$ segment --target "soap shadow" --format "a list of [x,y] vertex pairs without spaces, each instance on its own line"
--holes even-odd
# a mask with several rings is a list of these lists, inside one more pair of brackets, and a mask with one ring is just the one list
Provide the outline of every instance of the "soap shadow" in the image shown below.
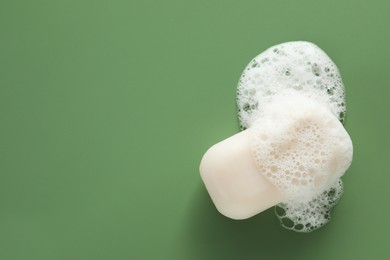
[[222,215],[217,211],[210,198],[203,184],[199,183],[188,206],[188,211],[184,220],[183,233],[179,242],[182,250],[182,259],[283,259],[299,259],[305,252],[307,248],[323,239],[327,229],[321,229],[308,234],[302,233],[298,233],[284,229],[280,226],[272,208],[249,219],[243,220],[232,220]]

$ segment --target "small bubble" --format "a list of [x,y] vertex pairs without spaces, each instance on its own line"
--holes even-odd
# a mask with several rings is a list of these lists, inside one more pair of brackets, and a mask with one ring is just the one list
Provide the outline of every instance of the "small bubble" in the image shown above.
[[281,219],[282,223],[282,225],[288,228],[292,228],[294,226],[294,222],[289,218],[285,217]]
[[279,206],[275,206],[275,210],[276,214],[280,217],[282,217],[286,215],[286,212],[284,208],[283,210],[283,208]]
[[304,227],[302,224],[298,224],[294,226],[294,229],[298,231],[302,230]]
[[316,76],[320,76],[320,68],[318,64],[314,63],[312,66],[312,73]]

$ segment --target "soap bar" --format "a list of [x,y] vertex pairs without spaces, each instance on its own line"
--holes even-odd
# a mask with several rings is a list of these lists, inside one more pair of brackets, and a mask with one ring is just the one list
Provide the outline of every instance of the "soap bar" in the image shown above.
[[271,47],[254,58],[245,69],[238,83],[237,96],[238,118],[243,131],[216,144],[207,151],[201,160],[200,169],[201,177],[213,202],[220,213],[232,219],[247,219],[277,204],[276,213],[283,227],[301,232],[310,232],[322,226],[330,221],[330,210],[339,200],[343,193],[343,184],[340,178],[346,172],[352,161],[353,148],[351,139],[343,126],[346,114],[345,91],[338,68],[325,52],[313,43],[300,41],[279,44]]
[[268,105],[253,126],[214,145],[205,154],[200,165],[200,171],[202,179],[217,209],[224,215],[233,219],[246,219],[282,202],[308,202],[337,183],[339,179],[350,165],[352,158],[352,143],[350,137],[336,117],[325,107],[299,94],[288,91]]
[[251,133],[252,129],[248,129],[230,137],[211,147],[204,155],[200,165],[200,172],[204,183],[215,205],[219,212],[228,217],[234,219],[245,219],[257,214],[281,202],[282,202],[282,193],[267,178],[260,173],[252,153],[251,143],[252,139]]

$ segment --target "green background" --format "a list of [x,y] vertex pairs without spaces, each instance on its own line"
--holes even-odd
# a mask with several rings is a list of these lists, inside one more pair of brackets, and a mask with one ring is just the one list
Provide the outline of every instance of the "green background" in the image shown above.
[[[389,157],[390,57],[390,1],[259,1],[146,1],[136,0],[84,1],[78,0],[56,1],[32,1],[0,0],[0,259],[319,259],[385,259],[390,257]],[[235,88],[242,71],[251,59],[271,45],[294,40],[306,40],[314,42],[327,52],[339,67],[347,90],[348,117],[346,127],[354,142],[354,162],[345,177],[345,195],[333,212],[333,220],[323,228],[309,234],[299,234],[280,228],[272,209],[245,221],[235,221],[225,218],[216,211],[199,177],[198,164],[207,147],[239,131],[235,103]]]

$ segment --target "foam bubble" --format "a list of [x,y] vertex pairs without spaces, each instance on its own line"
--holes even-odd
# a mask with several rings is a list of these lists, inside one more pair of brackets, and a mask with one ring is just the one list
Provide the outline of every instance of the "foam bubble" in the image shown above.
[[282,226],[300,232],[309,232],[327,223],[330,219],[330,210],[336,204],[343,194],[343,186],[340,178],[348,168],[352,160],[352,142],[342,125],[345,119],[346,112],[344,87],[337,67],[325,53],[314,44],[307,42],[289,42],[274,46],[265,51],[252,60],[243,73],[238,84],[237,93],[238,116],[242,130],[250,127],[252,134],[253,154],[259,170],[268,179],[284,194],[284,201],[276,207],[276,213],[281,222]]
[[352,158],[352,142],[342,125],[332,114],[328,109],[300,94],[291,92],[288,96],[281,96],[275,97],[273,102],[267,105],[254,123],[251,128],[253,153],[260,172],[264,175],[277,187],[283,192],[286,198],[291,201],[307,202],[320,193],[327,189],[341,177],[349,166]]
[[318,47],[312,43],[300,41],[298,42],[290,42],[279,44],[268,49],[253,59],[245,69],[239,81],[237,92],[238,115],[241,128],[245,129],[251,126],[254,121],[267,103],[272,102],[274,96],[288,89],[297,90],[303,95],[324,105],[343,123],[346,111],[345,102],[344,86],[338,69],[329,57]]
[[340,179],[328,189],[317,196],[307,203],[280,203],[275,208],[275,212],[282,226],[289,229],[299,232],[310,232],[328,223],[331,219],[331,209],[337,204],[343,193],[343,183]]

